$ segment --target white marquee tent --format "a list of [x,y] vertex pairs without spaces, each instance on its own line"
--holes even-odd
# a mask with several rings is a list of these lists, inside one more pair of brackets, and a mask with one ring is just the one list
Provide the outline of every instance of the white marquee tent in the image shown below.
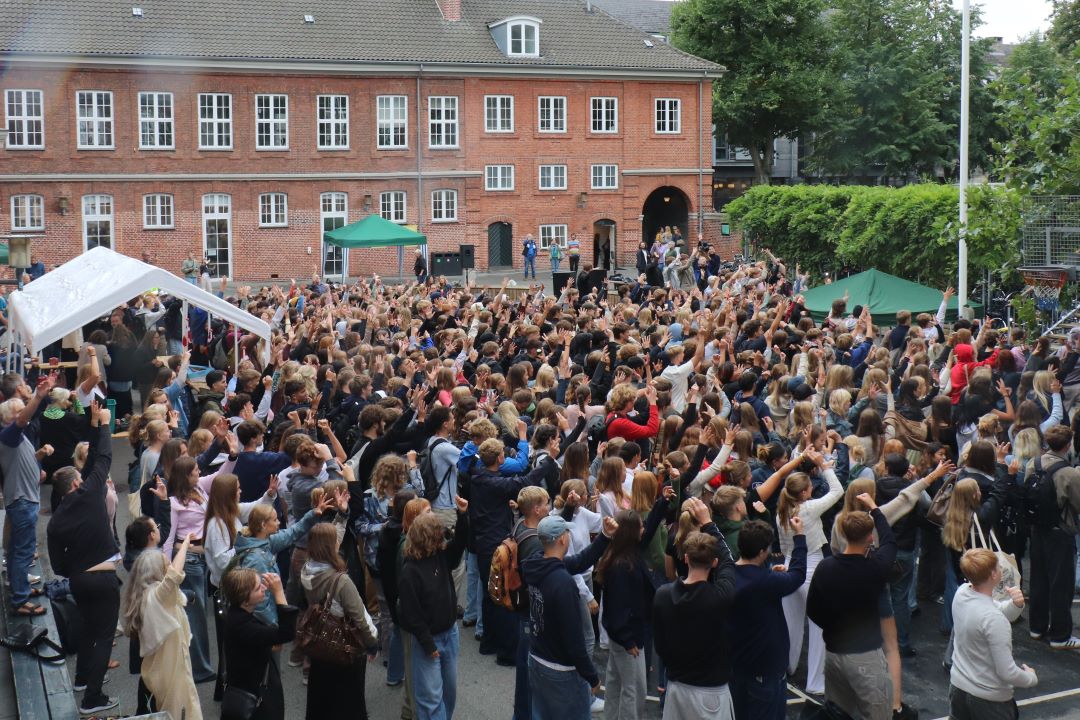
[[271,329],[266,322],[236,307],[165,270],[102,247],[97,247],[75,258],[11,294],[9,298],[9,341],[23,345],[33,354],[153,288],[185,301],[185,324],[187,302],[207,310],[212,315],[266,340],[263,344],[264,362],[268,361]]

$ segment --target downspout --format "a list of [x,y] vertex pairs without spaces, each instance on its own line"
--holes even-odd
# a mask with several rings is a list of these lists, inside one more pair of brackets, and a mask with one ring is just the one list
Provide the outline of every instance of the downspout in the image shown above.
[[703,80],[699,80],[698,87],[697,122],[698,160],[698,205],[697,221],[699,235],[703,234],[703,175],[702,170],[703,154],[702,131],[702,90]]
[[[422,62],[419,67],[416,83],[416,100],[417,126],[416,130],[417,138],[416,157],[417,179],[417,232],[423,232],[422,227],[424,212],[422,169],[422,141],[423,133],[421,91],[421,78],[424,68]],[[431,271],[430,260],[427,245],[424,244],[424,255],[429,263],[429,275]]]

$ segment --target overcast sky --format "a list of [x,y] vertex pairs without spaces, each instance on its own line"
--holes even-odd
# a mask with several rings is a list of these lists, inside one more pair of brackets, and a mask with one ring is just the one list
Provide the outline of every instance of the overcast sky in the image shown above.
[[[975,32],[976,36],[991,37],[1001,37],[1007,42],[1014,42],[1038,30],[1046,30],[1049,25],[1048,18],[1051,12],[1051,0],[971,0],[972,6],[981,5],[984,24]],[[957,9],[962,7],[962,0],[952,0]]]

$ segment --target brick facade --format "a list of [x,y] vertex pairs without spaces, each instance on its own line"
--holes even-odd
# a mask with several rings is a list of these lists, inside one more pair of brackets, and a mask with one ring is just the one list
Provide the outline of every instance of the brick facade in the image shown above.
[[[239,280],[298,277],[320,271],[320,195],[325,192],[347,192],[349,223],[379,210],[380,192],[405,191],[407,219],[430,237],[430,252],[455,252],[462,243],[475,244],[477,269],[489,270],[488,226],[497,221],[513,225],[512,262],[519,267],[521,240],[527,232],[539,238],[540,224],[564,224],[580,237],[583,259],[593,259],[593,223],[614,220],[619,263],[629,266],[642,231],[641,215],[648,196],[660,188],[685,196],[690,237],[697,235],[699,211],[707,237],[720,232],[711,209],[711,83],[614,79],[493,77],[401,77],[204,74],[152,70],[44,69],[10,65],[0,82],[0,89],[36,89],[44,91],[45,150],[0,149],[0,234],[12,230],[11,195],[36,194],[44,197],[45,234],[34,246],[37,257],[52,266],[84,250],[81,198],[89,194],[112,195],[114,211],[113,248],[134,257],[146,250],[160,266],[177,272],[187,252],[203,250],[202,196],[220,192],[231,196],[231,275]],[[77,150],[76,91],[112,91],[114,149]],[[173,93],[174,150],[139,150],[139,91]],[[232,150],[198,150],[198,93],[229,93],[232,97]],[[256,151],[255,95],[261,93],[288,94],[288,150]],[[316,142],[317,95],[349,96],[349,150],[318,150]],[[399,150],[377,149],[376,98],[381,95],[405,95],[408,104],[407,147]],[[429,96],[458,97],[457,149],[429,149],[427,113]],[[143,196],[154,192],[173,195],[174,230],[143,230]],[[350,253],[348,274],[397,273],[397,250],[383,249]],[[511,95],[514,99],[513,133],[485,133],[484,96]],[[272,191],[288,194],[288,227],[259,228],[258,196]],[[538,131],[538,96],[566,97],[566,133],[543,133]],[[618,97],[618,132],[607,134],[590,133],[590,97]],[[681,133],[666,135],[654,132],[654,99],[679,98]],[[431,222],[431,191],[445,189],[457,191],[457,221]],[[485,191],[485,164],[514,164],[514,190],[505,192]],[[539,191],[540,164],[566,164],[567,190]],[[618,189],[592,190],[591,164],[618,164]],[[412,250],[406,250],[406,274],[411,270]],[[537,266],[546,271],[549,261],[541,255]],[[418,134],[417,94],[422,104]]]

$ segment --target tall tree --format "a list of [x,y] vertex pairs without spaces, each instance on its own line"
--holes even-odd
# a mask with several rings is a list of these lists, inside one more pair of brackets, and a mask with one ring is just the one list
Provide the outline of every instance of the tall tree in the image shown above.
[[752,156],[757,183],[768,183],[772,164],[774,140],[781,137],[796,137],[817,129],[821,112],[829,107],[833,79],[829,74],[825,45],[824,4],[821,0],[684,0],[675,4],[672,13],[672,40],[677,47],[723,65],[727,71],[714,85],[714,121],[717,133],[726,133],[730,144],[747,148]]
[[1080,0],[1054,0],[1053,4],[1052,23],[1046,37],[1051,41],[1060,53],[1068,56],[1080,43]]

